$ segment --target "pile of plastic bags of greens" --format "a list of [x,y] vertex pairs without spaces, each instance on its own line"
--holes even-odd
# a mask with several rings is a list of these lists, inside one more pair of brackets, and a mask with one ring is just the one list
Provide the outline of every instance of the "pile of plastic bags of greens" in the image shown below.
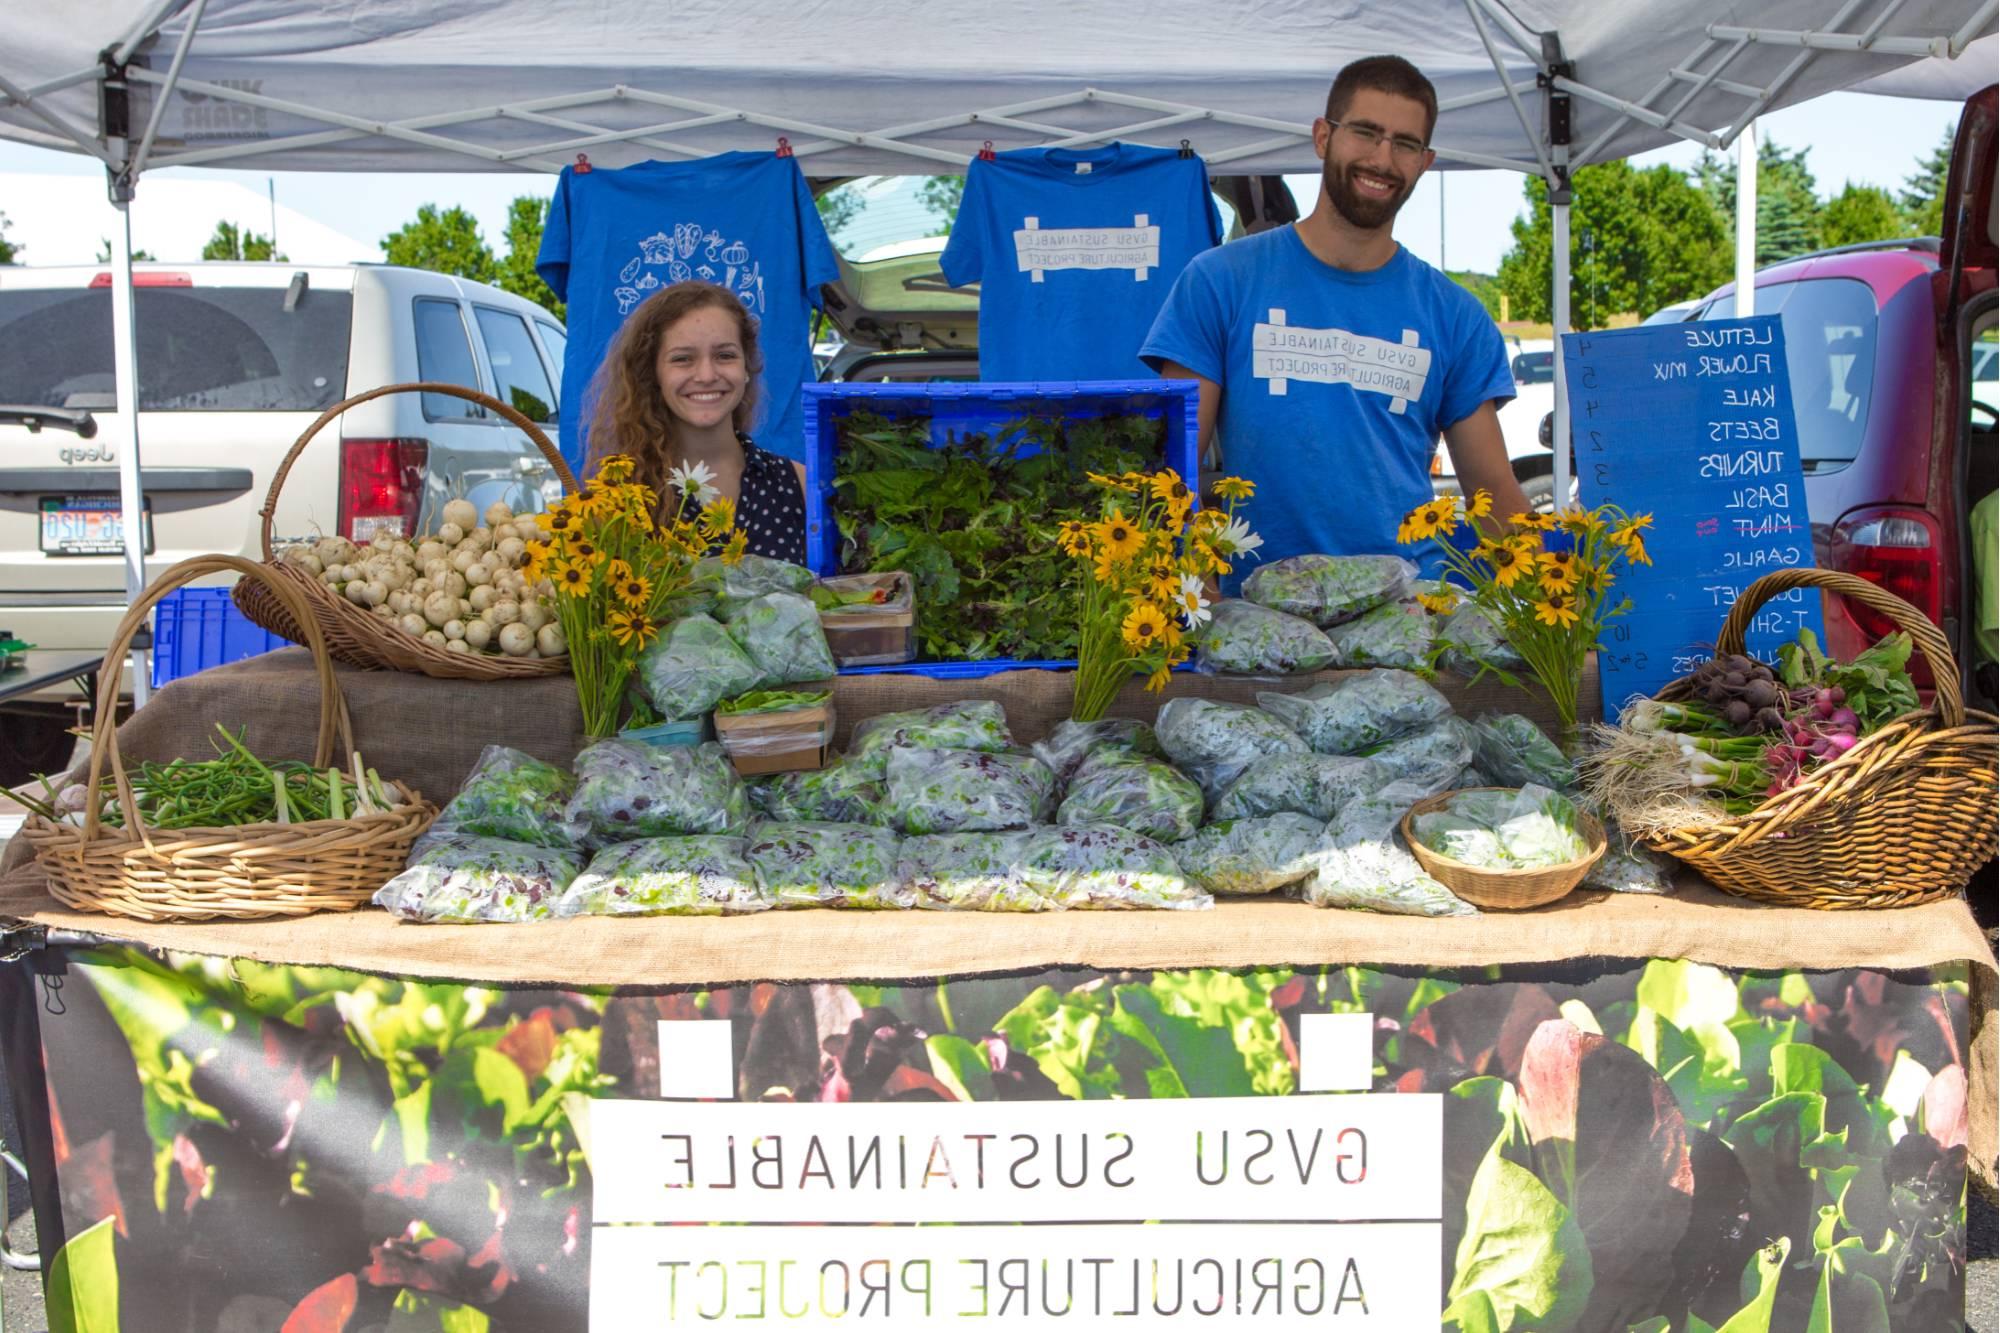
[[1308,621],[1321,628],[1342,624],[1382,605],[1402,599],[1412,591],[1418,571],[1414,564],[1394,555],[1339,556],[1308,553],[1261,565],[1244,580],[1241,593],[1247,601]]
[[1223,600],[1214,606],[1210,620],[1192,635],[1196,665],[1206,671],[1229,674],[1278,675],[1316,671],[1323,668],[1377,665],[1416,666],[1425,662],[1432,634],[1423,609],[1409,599],[1417,572],[1415,565],[1396,556],[1300,555],[1260,566],[1244,581],[1241,600]]

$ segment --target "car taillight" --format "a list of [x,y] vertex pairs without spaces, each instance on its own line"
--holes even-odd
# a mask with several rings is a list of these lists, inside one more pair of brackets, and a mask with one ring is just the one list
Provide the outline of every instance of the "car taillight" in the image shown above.
[[344,439],[341,444],[337,518],[338,533],[361,544],[380,534],[411,537],[415,532],[428,456],[428,442],[421,439]]
[[[1831,555],[1834,568],[1871,582],[1910,603],[1934,623],[1941,623],[1942,573],[1942,541],[1936,520],[1925,510],[1887,508],[1857,511],[1834,525]],[[1841,599],[1844,607],[1869,644],[1896,631],[1897,626],[1886,616],[1852,600]],[[1932,684],[1927,664],[1917,655],[1912,658],[1909,670],[1920,689]]]
[[[193,287],[191,275],[184,272],[169,272],[150,271],[133,273],[133,287]],[[110,288],[113,282],[112,273],[105,271],[94,275],[88,286],[93,289]]]

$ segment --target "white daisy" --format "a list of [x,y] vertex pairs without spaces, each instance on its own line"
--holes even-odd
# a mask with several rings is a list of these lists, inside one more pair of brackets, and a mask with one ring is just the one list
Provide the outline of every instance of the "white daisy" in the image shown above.
[[705,463],[699,461],[675,467],[670,473],[669,482],[685,496],[692,495],[698,504],[706,506],[719,496],[720,492],[712,483],[715,475]]
[[1198,577],[1191,575],[1183,575],[1181,581],[1181,614],[1188,629],[1195,629],[1212,619],[1211,604],[1205,595],[1204,585]]
[[1241,518],[1232,518],[1228,526],[1220,532],[1214,540],[1216,546],[1233,556],[1246,555],[1253,552],[1263,544],[1263,539],[1254,533]]

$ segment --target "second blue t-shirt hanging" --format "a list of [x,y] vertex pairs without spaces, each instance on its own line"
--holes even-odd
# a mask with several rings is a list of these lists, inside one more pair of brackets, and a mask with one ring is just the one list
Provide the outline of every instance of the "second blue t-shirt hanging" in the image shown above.
[[970,163],[964,196],[939,266],[952,286],[980,283],[979,334],[980,378],[986,381],[1151,379],[1138,351],[1171,286],[1190,259],[1222,241],[1222,226],[1202,159],[1170,149],[1114,143],[1091,149],[1034,148],[1008,151]]

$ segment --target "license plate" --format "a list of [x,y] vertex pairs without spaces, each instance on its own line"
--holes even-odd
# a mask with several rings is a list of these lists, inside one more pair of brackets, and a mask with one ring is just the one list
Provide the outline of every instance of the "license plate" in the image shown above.
[[[40,548],[44,554],[60,556],[121,555],[125,550],[121,502],[117,495],[41,496],[40,503]],[[151,501],[147,498],[145,512],[144,552],[150,555],[154,549]]]

